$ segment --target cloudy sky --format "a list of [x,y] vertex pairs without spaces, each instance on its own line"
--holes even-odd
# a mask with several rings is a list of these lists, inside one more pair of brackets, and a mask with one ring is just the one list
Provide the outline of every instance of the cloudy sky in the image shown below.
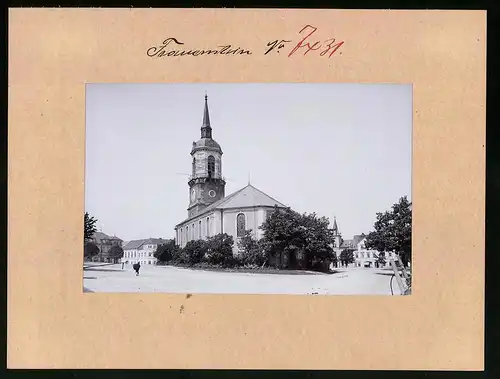
[[186,218],[189,199],[188,178],[191,168],[190,150],[194,141],[200,138],[205,92],[207,90],[213,136],[223,149],[223,174],[226,178],[226,196],[246,185],[250,176],[251,184],[299,212],[314,212],[333,221],[334,215],[345,239],[372,229],[377,212],[386,210],[402,196],[407,195],[411,200],[411,158],[412,104],[411,85],[388,84],[86,84],[86,210],[99,220],[98,227],[104,232],[127,240],[154,237],[173,238],[175,224]]

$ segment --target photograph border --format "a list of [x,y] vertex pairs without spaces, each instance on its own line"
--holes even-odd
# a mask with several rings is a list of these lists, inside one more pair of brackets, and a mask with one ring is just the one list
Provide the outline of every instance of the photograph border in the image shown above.
[[[216,368],[481,370],[484,366],[484,260],[469,263],[471,254],[484,255],[484,204],[486,69],[486,15],[484,11],[378,11],[328,10],[221,10],[11,9],[9,15],[9,51],[8,316],[8,368]],[[414,123],[412,200],[414,204],[414,276],[421,278],[410,297],[309,297],[301,299],[284,297],[198,295],[189,298],[171,295],[98,295],[85,297],[81,292],[81,263],[83,194],[84,86],[85,81],[198,81],[205,76],[215,81],[303,81],[414,82]],[[205,58],[183,62],[151,60],[142,52],[165,32],[165,25],[192,42],[217,43],[221,39],[234,39],[256,50],[278,34],[292,35],[312,18],[324,31],[341,34],[352,43],[343,58],[332,61],[268,59],[255,55],[251,68],[242,58],[220,66]],[[235,31],[244,22],[260,29],[259,37]],[[176,346],[160,363],[152,352]],[[47,251],[50,259],[32,251]],[[401,323],[407,317],[412,323]],[[363,317],[370,310],[370,319]],[[373,39],[375,29],[379,38]]]

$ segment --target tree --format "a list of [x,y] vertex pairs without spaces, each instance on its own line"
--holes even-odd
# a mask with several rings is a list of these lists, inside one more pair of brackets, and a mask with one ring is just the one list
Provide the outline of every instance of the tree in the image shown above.
[[108,252],[109,257],[113,259],[115,262],[122,258],[124,254],[123,248],[121,246],[117,245],[112,245]]
[[239,239],[238,244],[238,248],[240,251],[240,257],[241,263],[248,265],[253,265],[262,266],[267,260],[267,254],[265,249],[259,241],[254,238],[252,230],[246,230],[244,236]]
[[218,234],[212,237],[209,237],[206,242],[207,246],[207,260],[210,264],[226,266],[230,266],[234,264],[233,250],[234,241],[233,237],[225,233],[221,234]]
[[260,227],[263,233],[262,243],[270,258],[278,268],[284,268],[289,266],[289,259],[292,255],[292,260],[303,253],[305,237],[303,228],[300,224],[300,215],[290,208],[286,208],[279,211],[275,210]]
[[314,213],[310,214],[305,214],[301,215],[301,223],[303,226],[305,234],[305,238],[304,249],[308,268],[327,270],[330,262],[336,263],[336,256],[333,251],[333,230],[329,228],[329,219],[325,217],[319,217]]
[[192,265],[199,263],[202,261],[207,251],[207,242],[203,240],[194,240],[187,242],[186,246],[182,250],[182,261],[187,264]]
[[98,247],[95,243],[91,242],[87,242],[84,246],[84,257],[87,258],[91,258],[96,255],[99,254],[100,251]]
[[171,239],[164,244],[159,245],[153,255],[160,262],[168,262],[173,260],[178,257],[179,253],[179,247],[175,244],[175,240]]
[[326,270],[326,263],[334,262],[336,258],[332,248],[333,242],[333,230],[329,228],[329,220],[325,217],[317,217],[316,213],[308,214],[300,214],[289,208],[274,211],[261,226],[264,233],[262,243],[271,258],[279,268],[308,268]]
[[391,210],[381,213],[377,213],[377,218],[374,224],[374,230],[368,234],[365,244],[366,247],[374,249],[380,252],[397,252],[406,268],[411,260],[411,243],[412,213],[411,204],[405,195],[399,201],[393,205]]
[[95,232],[97,231],[96,224],[98,220],[95,218],[90,216],[88,212],[85,212],[84,217],[84,241],[88,241],[91,240]]
[[353,249],[343,249],[341,252],[340,257],[340,261],[342,266],[347,266],[347,265],[355,262],[354,254],[352,250]]

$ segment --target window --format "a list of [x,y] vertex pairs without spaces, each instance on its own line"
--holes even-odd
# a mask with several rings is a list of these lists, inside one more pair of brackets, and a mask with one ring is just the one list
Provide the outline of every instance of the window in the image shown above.
[[196,170],[196,161],[195,157],[193,157],[192,166],[192,175],[195,176]]
[[239,213],[237,216],[237,237],[243,237],[245,233],[246,227],[246,223],[245,216],[243,213]]
[[210,235],[210,219],[211,218],[207,217],[206,222],[206,230],[207,228],[206,233],[207,237],[211,236]]
[[198,232],[198,239],[201,239],[202,222],[201,219],[200,221],[199,219]]
[[214,177],[215,173],[215,160],[214,156],[210,155],[208,158],[207,165],[208,171],[208,175],[210,178]]
[[189,226],[186,226],[186,241],[189,241],[189,236],[190,238],[189,233]]
[[192,239],[195,240],[196,238],[195,228],[195,224],[193,222],[192,227],[192,233],[191,231],[192,235]]

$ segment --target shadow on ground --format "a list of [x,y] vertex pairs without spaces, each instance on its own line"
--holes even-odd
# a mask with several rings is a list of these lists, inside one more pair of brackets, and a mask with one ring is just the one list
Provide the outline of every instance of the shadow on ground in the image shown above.
[[91,271],[108,272],[123,272],[126,270],[118,269],[108,269],[90,268],[84,268],[84,271]]

